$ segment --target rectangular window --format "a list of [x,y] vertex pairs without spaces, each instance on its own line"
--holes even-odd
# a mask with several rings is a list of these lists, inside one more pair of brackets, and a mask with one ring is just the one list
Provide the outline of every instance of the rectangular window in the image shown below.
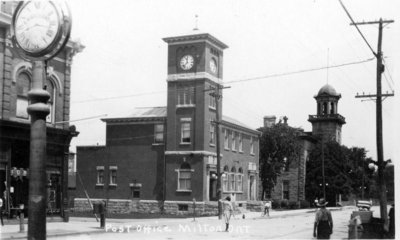
[[138,199],[139,197],[140,199],[140,194],[141,190],[140,192],[141,188],[139,187],[133,187],[132,190],[132,198]]
[[215,145],[215,124],[212,119],[210,122],[210,144]]
[[110,166],[110,172],[109,177],[110,175],[110,180],[109,184],[112,185],[117,185],[117,167],[115,166]]
[[155,142],[156,143],[160,143],[164,142],[164,124],[155,124],[154,132]]
[[97,166],[97,180],[96,184],[99,185],[104,185],[104,167],[100,166]]
[[191,190],[191,177],[192,171],[190,170],[186,170],[180,169],[178,172],[178,190]]
[[236,184],[237,182],[236,187],[236,191],[241,192],[243,191],[243,187],[242,183],[243,175],[241,174],[237,174],[236,177]]
[[284,182],[283,180],[283,199],[289,199],[289,181],[285,180]]
[[191,143],[191,123],[186,121],[182,121],[181,124],[181,143]]
[[178,211],[188,211],[188,204],[178,204]]
[[243,152],[243,146],[242,137],[242,133],[239,133],[239,152]]
[[18,118],[22,118],[27,119],[29,118],[29,116],[27,112],[28,104],[28,99],[25,97],[18,96],[17,98],[16,115]]
[[250,142],[250,154],[253,154],[254,156],[254,139],[255,138],[251,137]]
[[233,131],[231,131],[231,141],[232,139],[231,145],[231,149],[234,151],[236,151],[236,133]]
[[216,109],[216,104],[215,97],[214,96],[210,96],[210,98],[209,107],[213,109]]
[[178,98],[178,105],[183,105],[181,106],[190,105],[194,105],[194,92],[195,94],[194,87],[192,86],[179,86],[177,90],[178,94],[177,96]]
[[228,150],[229,148],[229,138],[228,131],[226,128],[224,131],[224,148]]

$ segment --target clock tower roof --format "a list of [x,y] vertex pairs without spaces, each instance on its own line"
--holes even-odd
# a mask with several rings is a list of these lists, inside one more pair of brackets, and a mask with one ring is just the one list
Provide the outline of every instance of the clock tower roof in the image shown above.
[[163,38],[164,41],[169,44],[178,44],[190,41],[207,41],[212,43],[222,49],[224,49],[228,48],[228,46],[218,39],[212,35],[208,33],[197,30],[195,30],[191,32],[186,34],[178,35],[176,36]]

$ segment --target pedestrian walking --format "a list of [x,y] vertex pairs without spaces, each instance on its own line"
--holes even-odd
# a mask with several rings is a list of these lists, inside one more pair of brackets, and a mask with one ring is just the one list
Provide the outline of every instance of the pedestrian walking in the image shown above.
[[267,215],[269,218],[269,211],[271,207],[272,204],[270,200],[266,200],[268,201],[265,201],[264,208],[264,212],[263,216]]
[[226,226],[226,230],[224,231],[228,232],[229,230],[229,224],[231,216],[233,212],[233,207],[231,202],[231,198],[228,196],[224,199],[226,200],[220,200],[222,199],[218,200],[221,201],[223,210],[223,214]]
[[321,198],[317,204],[317,205],[320,209],[315,213],[315,219],[313,235],[315,237],[317,237],[317,239],[329,239],[333,229],[333,223],[331,213],[327,208],[326,210],[326,204],[327,206],[328,202],[326,202],[324,198]]
[[0,196],[0,213],[1,225],[4,226],[3,217],[3,200]]

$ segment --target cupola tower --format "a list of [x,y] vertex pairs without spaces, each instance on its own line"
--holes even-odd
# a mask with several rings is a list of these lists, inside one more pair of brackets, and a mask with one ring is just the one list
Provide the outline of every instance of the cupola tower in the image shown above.
[[316,96],[314,96],[317,102],[317,115],[309,115],[308,121],[312,123],[312,132],[314,136],[322,137],[323,141],[325,142],[333,140],[341,144],[341,131],[342,125],[346,123],[345,119],[342,115],[338,114],[338,102],[341,97],[341,94],[336,92],[336,91],[331,85],[327,84],[321,88]]

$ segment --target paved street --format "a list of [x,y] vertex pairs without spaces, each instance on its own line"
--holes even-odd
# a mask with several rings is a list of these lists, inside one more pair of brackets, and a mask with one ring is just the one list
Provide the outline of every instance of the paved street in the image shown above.
[[[48,231],[49,239],[94,239],[98,240],[105,239],[164,239],[168,240],[177,239],[282,239],[312,239],[312,231],[314,218],[314,214],[313,210],[293,210],[291,211],[272,211],[270,217],[261,217],[260,213],[247,213],[245,220],[238,216],[231,222],[231,228],[229,233],[223,231],[225,226],[222,220],[219,220],[215,217],[198,218],[194,222],[192,218],[182,219],[108,219],[105,230],[98,229],[99,223],[94,221],[80,222],[80,218],[73,218],[70,223],[58,223],[59,233],[51,232],[51,228],[52,224],[48,224]],[[348,233],[348,222],[350,215],[354,208],[345,208],[342,210],[333,210],[334,230],[332,237],[334,239],[347,239]],[[76,227],[76,234],[63,233],[68,228],[62,229],[62,224],[70,227]],[[374,207],[374,216],[379,216],[378,208]]]
[[[246,213],[246,218],[242,220],[241,216],[236,216],[231,222],[231,228],[229,233],[223,231],[225,227],[224,222],[216,217],[210,217],[196,218],[196,222],[191,218],[179,219],[175,218],[165,219],[107,219],[106,229],[100,229],[98,222],[91,218],[71,218],[70,223],[56,222],[47,223],[47,233],[49,239],[62,239],[66,240],[83,239],[91,240],[114,239],[164,239],[168,240],[179,239],[189,239],[193,240],[200,239],[312,239],[312,233],[314,217],[314,210],[306,209],[302,210],[278,211],[271,211],[271,217],[261,217],[261,214],[256,212]],[[348,223],[351,213],[356,208],[352,207],[346,207],[341,210],[337,209],[332,210],[332,214],[334,222],[334,228],[332,239],[347,239],[348,235]],[[26,238],[27,225],[24,233],[18,233],[19,225],[6,225],[0,229],[2,239],[22,239]],[[374,217],[379,217],[379,207],[372,207]]]

